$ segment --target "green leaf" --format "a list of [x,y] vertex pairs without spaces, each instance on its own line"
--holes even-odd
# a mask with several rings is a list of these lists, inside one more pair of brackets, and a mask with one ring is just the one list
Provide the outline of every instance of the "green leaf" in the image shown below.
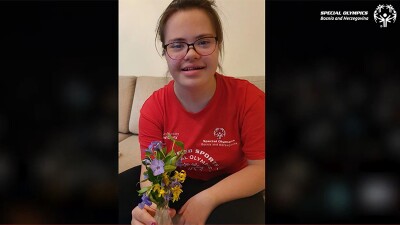
[[164,200],[164,198],[162,196],[158,197],[158,193],[155,191],[151,191],[149,195],[150,200],[154,203],[158,205],[160,205]]
[[154,203],[157,203],[157,201],[154,197],[154,193],[155,194],[152,190],[152,193],[151,191],[149,196],[150,200]]
[[172,157],[173,156],[169,156],[169,155],[162,161],[164,161],[164,165],[171,164],[169,163]]
[[164,171],[167,172],[171,172],[175,170],[176,168],[176,166],[172,165],[165,165],[164,167]]
[[165,165],[166,164],[167,165],[171,165],[175,166],[177,160],[177,156],[174,156],[170,158],[166,161]]
[[152,186],[149,186],[145,187],[139,190],[138,192],[140,195],[148,191],[151,187]]
[[175,142],[177,146],[178,145],[180,147],[182,148],[180,149],[184,149],[184,143],[180,141],[177,141]]
[[152,169],[149,167],[147,171],[145,173],[147,172],[148,178],[148,180],[152,182],[153,184],[156,180],[156,176],[154,176]]
[[162,156],[162,153],[160,152],[156,152],[156,159],[161,160]]
[[172,150],[167,154],[167,158],[168,156],[172,156],[171,157],[176,155],[175,151],[173,150]]
[[163,147],[161,151],[162,151],[163,155],[166,155],[167,153],[167,148],[165,147]]

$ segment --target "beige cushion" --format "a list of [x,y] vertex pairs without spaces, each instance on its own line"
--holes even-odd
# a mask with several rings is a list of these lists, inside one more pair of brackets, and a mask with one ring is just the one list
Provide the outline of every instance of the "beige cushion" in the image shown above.
[[140,149],[137,135],[133,135],[118,143],[120,144],[119,145],[119,164],[118,173],[124,172],[125,171],[133,167],[141,164],[140,151]]
[[139,77],[137,78],[135,91],[130,118],[129,125],[129,131],[137,135],[139,131],[138,127],[138,123],[140,114],[140,110],[143,104],[151,95],[155,91],[161,88],[167,84],[173,77],[153,77],[148,76],[144,77]]
[[264,92],[265,92],[265,77],[263,76],[248,76],[244,77],[238,77],[238,78],[247,80],[256,86],[261,90]]
[[119,101],[119,126],[118,128],[119,132],[124,133],[129,133],[129,129],[128,125],[129,123],[129,119],[131,112],[133,96],[135,89],[136,77],[134,76],[120,76],[119,79],[119,97],[118,95]]
[[129,134],[122,133],[118,133],[118,141],[120,142],[131,136],[133,135],[129,133]]

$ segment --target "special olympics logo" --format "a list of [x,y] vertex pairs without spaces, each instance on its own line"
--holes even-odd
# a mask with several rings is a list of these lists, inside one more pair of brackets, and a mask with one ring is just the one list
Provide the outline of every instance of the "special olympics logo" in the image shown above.
[[226,131],[222,128],[216,128],[214,131],[214,136],[218,138],[219,139],[220,139],[226,135]]
[[394,23],[396,19],[397,15],[396,11],[395,10],[392,5],[378,5],[378,6],[374,12],[374,19],[376,23],[382,23],[381,27],[387,27],[388,23]]

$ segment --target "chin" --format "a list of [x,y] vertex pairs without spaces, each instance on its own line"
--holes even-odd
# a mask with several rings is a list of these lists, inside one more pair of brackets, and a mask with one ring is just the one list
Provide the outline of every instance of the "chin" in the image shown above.
[[188,87],[199,87],[207,83],[207,81],[204,76],[184,76],[182,75],[177,79],[174,80],[179,83],[181,86]]
[[200,79],[186,78],[184,78],[180,77],[179,80],[174,80],[179,83],[179,85],[183,86],[184,87],[193,87],[191,88],[202,86],[203,83],[204,85],[204,80]]

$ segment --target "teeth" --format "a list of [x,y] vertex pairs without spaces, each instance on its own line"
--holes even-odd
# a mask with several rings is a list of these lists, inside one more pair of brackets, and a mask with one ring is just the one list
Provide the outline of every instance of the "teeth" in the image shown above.
[[201,67],[192,67],[190,68],[185,68],[182,70],[186,71],[193,70],[201,69]]

